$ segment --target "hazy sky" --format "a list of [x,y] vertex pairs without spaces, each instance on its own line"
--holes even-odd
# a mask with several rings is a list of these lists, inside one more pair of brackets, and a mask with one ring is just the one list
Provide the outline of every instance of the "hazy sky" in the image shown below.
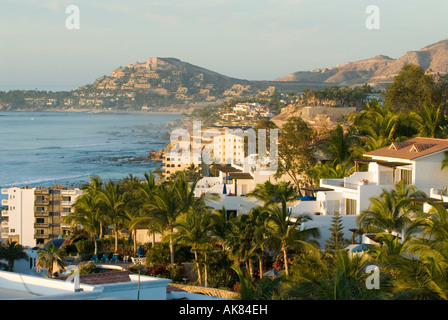
[[[174,57],[228,76],[252,80],[273,80],[293,72],[310,70],[369,58],[381,54],[396,58],[411,50],[418,50],[430,44],[448,38],[448,1],[444,0],[350,0],[346,1],[324,0],[153,0],[106,1],[100,0],[0,0],[0,90],[21,89],[70,90],[92,82],[99,77],[110,74],[114,68],[136,62],[142,62],[151,57]],[[70,5],[76,5],[80,11],[80,30],[70,30],[66,28],[66,8]],[[368,30],[364,23],[369,16],[365,11],[368,5],[376,5],[380,11],[380,30]]]

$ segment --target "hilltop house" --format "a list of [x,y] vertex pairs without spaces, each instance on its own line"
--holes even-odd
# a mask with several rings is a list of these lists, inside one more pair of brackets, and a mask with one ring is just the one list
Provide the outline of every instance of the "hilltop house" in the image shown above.
[[[314,201],[301,201],[291,208],[293,217],[304,213],[311,214],[314,220],[306,225],[319,227],[324,231],[331,223],[331,216],[337,212],[341,213],[343,224],[347,230],[356,227],[356,217],[364,210],[370,206],[370,199],[379,196],[383,190],[393,189],[396,183],[403,181],[407,184],[412,185],[432,197],[439,196],[441,191],[448,183],[448,170],[441,170],[441,164],[448,149],[448,139],[422,138],[418,137],[402,142],[395,142],[388,146],[364,154],[365,159],[356,160],[356,172],[350,176],[342,179],[321,179],[319,188],[305,188],[309,195],[316,197]],[[358,171],[363,166],[367,166],[367,171]]]

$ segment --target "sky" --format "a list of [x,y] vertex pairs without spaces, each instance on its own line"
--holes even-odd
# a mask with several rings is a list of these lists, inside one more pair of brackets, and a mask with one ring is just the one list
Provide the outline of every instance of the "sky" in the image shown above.
[[[121,66],[144,61],[151,57],[173,57],[227,76],[251,80],[273,80],[297,71],[306,71],[370,58],[380,54],[398,58],[408,51],[418,50],[428,45],[448,38],[448,0],[349,0],[345,1],[325,0],[123,0],[0,0],[0,90],[29,89],[58,91],[63,90],[74,90],[80,86],[87,84]],[[79,10],[79,29],[66,28],[66,19],[71,20],[73,12],[65,10],[71,5],[75,5]],[[365,20],[379,22],[379,29],[368,29]],[[372,16],[373,12],[365,12],[369,4],[377,7],[379,15]]]

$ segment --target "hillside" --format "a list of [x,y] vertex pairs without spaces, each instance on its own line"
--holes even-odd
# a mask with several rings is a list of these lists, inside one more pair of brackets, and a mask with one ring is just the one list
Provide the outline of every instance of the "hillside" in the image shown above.
[[89,88],[100,90],[127,90],[144,92],[148,94],[152,93],[168,97],[171,96],[177,100],[192,101],[213,101],[222,96],[238,96],[252,89],[250,81],[237,79],[225,76],[220,74],[191,64],[174,58],[149,58],[147,61],[134,63],[124,67],[120,67],[112,71],[111,75],[102,77],[96,80]]
[[397,60],[380,54],[372,58],[312,71],[298,71],[276,80],[256,81],[232,78],[178,59],[154,57],[145,61],[118,67],[109,74],[97,79],[93,82],[70,92],[44,92],[28,91],[0,92],[0,109],[9,110],[85,110],[95,109],[104,110],[142,110],[176,112],[189,110],[193,105],[198,107],[219,103],[226,100],[252,98],[257,95],[270,96],[276,91],[281,93],[300,92],[307,88],[318,89],[337,86],[341,87],[368,84],[377,89],[382,89],[393,80],[405,64],[413,63],[431,72],[444,74],[448,73],[448,40],[444,40],[415,51],[409,51]]
[[310,71],[299,71],[275,80],[278,82],[315,82],[343,86],[359,85],[367,83],[373,87],[382,88],[391,83],[404,65],[412,63],[421,66],[424,70],[444,74],[448,72],[448,40],[444,40],[428,46],[418,51],[408,51],[402,57],[395,59],[383,55],[379,55],[369,59],[352,62],[342,65]]

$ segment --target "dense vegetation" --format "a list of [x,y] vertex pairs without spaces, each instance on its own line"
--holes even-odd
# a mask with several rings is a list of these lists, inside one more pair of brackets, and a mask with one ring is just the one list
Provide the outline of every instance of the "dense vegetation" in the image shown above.
[[[383,104],[376,100],[369,101],[360,112],[351,115],[337,127],[318,137],[303,119],[293,117],[282,127],[279,142],[279,175],[289,175],[293,183],[273,183],[269,181],[259,185],[246,196],[260,200],[264,204],[242,215],[232,216],[224,207],[220,210],[210,209],[206,204],[214,195],[195,197],[194,190],[198,177],[179,173],[171,180],[158,183],[153,173],[147,174],[143,180],[130,176],[118,181],[103,181],[98,177],[92,177],[82,196],[76,200],[74,212],[66,218],[73,225],[71,239],[83,253],[94,254],[106,251],[135,255],[137,250],[136,229],[147,229],[151,235],[162,234],[162,241],[142,244],[146,251],[146,266],[140,271],[146,274],[169,277],[181,282],[183,271],[182,262],[192,262],[197,273],[195,284],[237,290],[243,299],[287,299],[332,300],[381,299],[444,300],[448,299],[448,210],[436,204],[427,214],[412,200],[423,195],[413,187],[401,184],[371,200],[371,206],[358,217],[358,226],[361,231],[375,233],[380,246],[370,247],[360,254],[353,254],[344,249],[347,243],[344,234],[344,227],[336,214],[330,227],[331,235],[323,249],[318,246],[319,230],[300,228],[311,216],[304,215],[291,219],[288,203],[301,195],[302,186],[316,184],[319,178],[347,176],[353,169],[354,160],[365,152],[416,136],[446,138],[448,133],[446,98],[446,77],[424,74],[418,67],[410,65],[404,68],[393,84],[386,89]],[[48,261],[63,254],[50,247],[42,255],[41,265],[45,266]],[[313,154],[319,148],[328,156],[327,162],[318,162]],[[120,239],[124,228],[130,231],[130,240]],[[262,122],[257,127],[274,127],[268,122]],[[8,254],[2,248],[0,258],[7,259]],[[265,276],[269,272],[278,271],[278,276]],[[442,168],[447,167],[448,160],[440,164]],[[351,103],[341,98],[341,104]],[[51,264],[60,263],[57,258]]]

